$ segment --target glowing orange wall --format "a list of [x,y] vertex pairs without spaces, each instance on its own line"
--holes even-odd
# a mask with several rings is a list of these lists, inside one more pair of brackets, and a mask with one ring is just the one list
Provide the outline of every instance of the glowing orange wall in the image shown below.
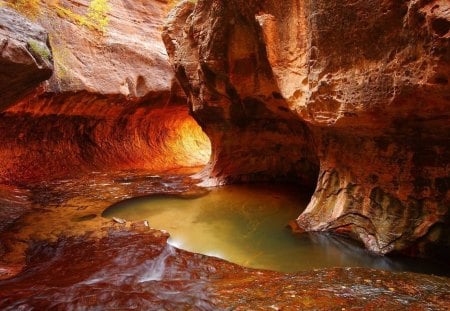
[[151,98],[139,103],[117,96],[100,96],[87,93],[76,93],[61,95],[38,95],[32,96],[2,114],[0,125],[0,182],[13,182],[46,180],[94,170],[126,170],[143,169],[156,172],[161,172],[178,168],[203,166],[208,162],[211,152],[209,139],[188,113],[187,105],[160,105],[168,101],[166,97]]

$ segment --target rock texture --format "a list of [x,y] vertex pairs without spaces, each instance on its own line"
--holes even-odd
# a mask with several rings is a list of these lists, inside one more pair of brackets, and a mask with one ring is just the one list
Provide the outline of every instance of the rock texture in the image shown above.
[[253,15],[245,16],[245,8],[235,7],[235,2],[215,1],[199,1],[196,7],[192,2],[185,2],[172,13],[164,30],[163,38],[174,66],[177,77],[189,99],[192,114],[210,138],[212,145],[212,159],[204,173],[206,184],[218,184],[230,182],[242,182],[255,180],[300,178],[303,184],[313,184],[317,176],[318,162],[310,148],[311,138],[306,127],[289,108],[274,80],[272,69],[266,55],[266,50],[260,29]]
[[6,7],[0,7],[0,107],[0,111],[3,111],[16,101],[38,86],[41,82],[47,79],[52,75],[53,69],[53,62],[52,55],[48,41],[48,34],[42,27],[28,20],[13,10]]
[[[14,189],[0,189],[2,194],[10,192],[12,200],[23,205],[29,199],[30,210],[5,232],[0,225],[0,308],[5,310],[30,309],[108,309],[169,310],[272,310],[331,310],[354,309],[377,310],[381,307],[387,310],[446,310],[450,302],[450,289],[449,278],[407,272],[401,273],[358,268],[336,268],[285,274],[244,268],[217,258],[186,252],[166,244],[169,234],[147,227],[143,221],[120,224],[100,216],[107,206],[130,197],[161,193],[198,194],[206,190],[195,187],[193,181],[185,176],[157,176],[140,173],[115,173],[95,173],[75,178],[27,185],[29,191],[19,193]],[[21,200],[13,199],[20,194]]]
[[316,190],[308,207],[297,221],[302,229],[315,231],[330,230],[355,236],[371,250],[383,254],[397,250],[431,252],[429,245],[449,247],[448,235],[450,196],[450,96],[450,7],[447,1],[344,1],[318,0],[306,2],[297,0],[283,1],[201,0],[195,5],[185,2],[172,11],[164,30],[163,37],[177,77],[188,96],[192,114],[212,140],[213,154],[208,170],[203,173],[216,183],[249,179],[294,176],[307,184],[318,178]]
[[115,95],[103,96],[82,92],[55,95],[50,93],[29,96],[1,115],[0,130],[0,183],[18,184],[45,181],[88,173],[92,171],[131,170],[136,169],[161,172],[182,167],[204,166],[210,158],[210,141],[196,122],[189,116],[187,107],[178,105],[163,105],[170,100],[167,96],[160,95],[154,98],[149,98],[143,103]]
[[169,91],[173,76],[170,69],[164,46],[160,37],[160,33],[164,18],[168,9],[167,1],[151,1],[141,0],[133,1],[109,0],[105,1],[77,0],[46,0],[42,1],[5,1],[20,12],[39,22],[50,33],[50,42],[54,53],[56,74],[52,77],[47,90],[51,92],[68,92],[87,91],[91,93],[106,94],[118,94],[140,98],[152,92]]
[[[48,0],[42,1],[6,1],[2,10],[13,12],[6,7],[11,7],[39,23],[48,31],[55,62],[55,71],[48,83],[16,102],[14,106],[0,114],[0,183],[17,184],[61,178],[91,171],[144,169],[158,172],[188,166],[202,166],[209,160],[210,144],[208,139],[193,119],[189,116],[184,94],[176,82],[160,35],[164,17],[169,7],[168,1],[125,1],[113,0],[103,1],[93,0],[61,1]],[[24,91],[9,82],[4,86],[9,91]],[[16,71],[8,66],[7,73],[15,75]],[[36,28],[44,37],[44,28]],[[21,27],[25,28],[32,24],[23,23]],[[19,14],[13,13],[11,18],[18,18]],[[11,31],[20,33],[19,28]]]

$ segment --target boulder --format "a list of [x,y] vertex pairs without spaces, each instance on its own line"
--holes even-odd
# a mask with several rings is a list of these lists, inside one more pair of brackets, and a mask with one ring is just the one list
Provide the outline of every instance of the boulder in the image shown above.
[[32,22],[15,11],[6,7],[0,7],[0,107],[0,111],[4,110],[34,89],[43,81],[48,79],[52,75],[53,69],[53,59],[47,32],[39,25]]

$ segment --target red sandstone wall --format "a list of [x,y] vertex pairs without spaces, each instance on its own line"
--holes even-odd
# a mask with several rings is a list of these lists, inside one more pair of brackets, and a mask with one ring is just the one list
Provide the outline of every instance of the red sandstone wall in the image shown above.
[[[449,96],[450,92],[450,9],[447,1],[344,1],[318,0],[306,2],[297,0],[283,1],[200,0],[197,5],[186,3],[172,11],[164,30],[164,40],[176,74],[188,97],[193,114],[213,142],[213,156],[206,174],[216,183],[250,179],[275,179],[293,172],[299,181],[314,182],[314,173],[319,176],[316,191],[307,209],[298,219],[298,225],[307,230],[344,232],[362,240],[370,250],[379,253],[403,250],[416,243],[450,245],[446,231],[449,224],[450,186]],[[233,143],[236,136],[243,137],[243,144]],[[320,174],[315,168],[320,165]]]

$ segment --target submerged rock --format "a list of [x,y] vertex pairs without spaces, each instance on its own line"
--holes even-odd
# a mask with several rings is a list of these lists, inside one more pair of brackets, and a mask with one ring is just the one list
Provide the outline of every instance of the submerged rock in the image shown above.
[[43,81],[49,79],[53,71],[53,58],[46,31],[39,25],[30,21],[13,10],[4,6],[0,6],[0,107],[0,111],[4,110],[38,86]]

